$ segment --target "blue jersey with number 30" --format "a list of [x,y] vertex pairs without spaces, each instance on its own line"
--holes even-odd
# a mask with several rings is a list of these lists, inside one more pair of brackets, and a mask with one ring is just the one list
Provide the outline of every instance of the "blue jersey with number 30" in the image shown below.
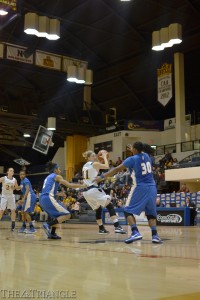
[[129,169],[131,176],[133,180],[133,184],[137,186],[140,185],[155,185],[155,182],[153,177],[152,168],[152,162],[148,154],[144,153],[140,153],[133,156],[127,158],[123,163],[124,166]]

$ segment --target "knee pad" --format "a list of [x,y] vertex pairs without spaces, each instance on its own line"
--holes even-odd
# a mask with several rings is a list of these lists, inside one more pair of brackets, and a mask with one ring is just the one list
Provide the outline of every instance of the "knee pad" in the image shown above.
[[116,212],[115,211],[112,203],[109,203],[106,207],[108,210],[111,217],[116,215]]
[[100,220],[102,217],[102,207],[100,206],[96,211],[96,220]]
[[133,216],[133,214],[129,213],[124,211],[124,214],[126,218],[130,216]]
[[146,216],[148,220],[152,219],[156,219],[156,217],[152,215],[146,215]]

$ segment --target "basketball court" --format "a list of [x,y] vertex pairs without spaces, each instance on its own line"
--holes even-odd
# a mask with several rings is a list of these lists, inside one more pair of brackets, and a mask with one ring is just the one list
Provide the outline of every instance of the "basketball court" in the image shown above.
[[[151,300],[155,299],[164,300],[200,300],[200,287],[199,283],[200,271],[200,227],[158,227],[159,235],[164,241],[163,245],[152,244],[150,232],[148,226],[139,226],[143,239],[127,246],[123,241],[127,235],[115,234],[113,226],[109,225],[105,227],[110,231],[110,235],[99,235],[95,224],[66,224],[59,225],[58,234],[62,235],[62,240],[48,240],[42,228],[42,223],[36,223],[37,233],[30,235],[10,231],[10,222],[0,222],[0,235],[1,247],[0,264],[1,268],[0,279],[1,284],[0,299],[70,299],[85,300],[120,299],[141,300],[146,299]],[[17,223],[18,229],[21,224]]]

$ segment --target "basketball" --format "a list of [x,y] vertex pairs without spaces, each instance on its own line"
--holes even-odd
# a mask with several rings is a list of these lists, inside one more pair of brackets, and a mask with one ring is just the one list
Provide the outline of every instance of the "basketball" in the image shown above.
[[103,153],[106,153],[107,160],[109,157],[109,153],[105,150],[100,150],[97,155],[98,159],[101,163],[104,163],[104,160],[102,156]]

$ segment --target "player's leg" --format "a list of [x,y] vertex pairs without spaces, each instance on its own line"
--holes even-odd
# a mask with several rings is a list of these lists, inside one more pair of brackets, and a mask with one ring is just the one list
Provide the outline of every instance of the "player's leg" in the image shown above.
[[107,234],[110,232],[108,231],[107,231],[103,224],[102,217],[102,208],[100,205],[99,208],[96,209],[96,221],[99,227],[99,234]]
[[47,222],[43,224],[43,227],[49,239],[62,239],[55,233],[56,229],[56,225],[62,223],[67,220],[71,217],[70,213],[66,208],[65,206],[57,202],[54,197],[50,196],[44,196],[40,198],[40,203],[44,211],[46,211],[47,214],[52,217],[52,218],[47,221]]
[[133,186],[129,194],[124,211],[125,216],[130,227],[132,232],[130,237],[124,241],[124,242],[128,244],[138,240],[142,240],[142,236],[139,231],[137,227],[136,220],[134,216],[135,215],[140,215],[142,211],[144,211],[146,204],[147,200],[145,196],[148,191],[148,187],[139,186],[135,187]]
[[31,234],[36,232],[36,230],[33,225],[31,215],[34,211],[35,206],[36,202],[36,196],[29,193],[27,196],[26,201],[25,199],[24,207],[25,219],[29,224],[29,230],[26,231],[27,234]]
[[22,209],[21,213],[22,221],[22,225],[18,232],[21,233],[25,233],[26,231],[26,220],[24,211]]
[[116,212],[115,212],[113,204],[110,202],[106,207],[110,215],[110,217],[112,221],[115,228],[115,233],[125,234],[127,233],[120,225],[118,219],[116,215]]
[[155,243],[163,243],[163,242],[159,237],[157,232],[156,221],[157,217],[156,204],[157,191],[155,187],[151,187],[149,188],[148,201],[145,210],[145,214],[146,214],[148,221],[150,229],[151,227],[152,237],[152,242]]
[[4,212],[7,206],[7,200],[5,196],[3,195],[2,194],[0,205],[0,219],[1,221]]
[[99,234],[107,234],[110,232],[108,231],[107,231],[103,224],[102,217],[102,206],[101,208],[102,203],[101,198],[102,200],[102,193],[101,189],[96,188],[92,188],[85,192],[83,192],[83,195],[86,201],[90,206],[96,213],[96,221],[99,227]]

